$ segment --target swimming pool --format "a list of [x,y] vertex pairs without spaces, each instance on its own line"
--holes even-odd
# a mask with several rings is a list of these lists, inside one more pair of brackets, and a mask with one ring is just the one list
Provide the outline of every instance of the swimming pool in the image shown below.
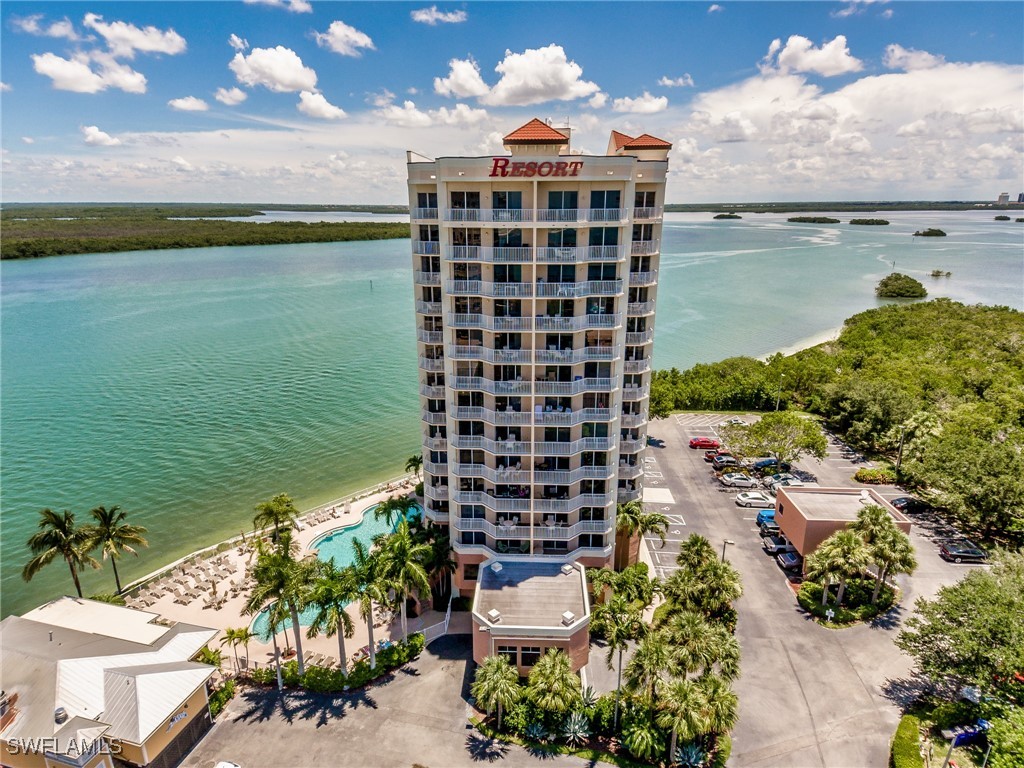
[[[379,534],[392,531],[398,525],[396,520],[390,527],[384,518],[377,519],[374,514],[377,504],[365,510],[360,522],[330,531],[314,539],[307,550],[317,550],[319,559],[325,561],[333,560],[335,565],[340,568],[353,564],[354,556],[352,542],[357,539],[369,549],[374,538]],[[257,614],[250,627],[252,632],[265,642],[270,641],[268,612],[264,610]],[[300,626],[307,627],[311,624],[316,614],[316,608],[312,606],[299,613]],[[417,503],[409,512],[409,517],[422,516],[423,509]],[[278,624],[278,631],[284,629],[291,630],[291,621],[288,619]]]

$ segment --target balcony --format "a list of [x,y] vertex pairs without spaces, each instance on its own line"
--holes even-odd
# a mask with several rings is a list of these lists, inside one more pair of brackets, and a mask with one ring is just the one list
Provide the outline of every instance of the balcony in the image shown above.
[[537,247],[537,263],[572,263],[592,261],[620,261],[625,259],[628,247],[624,245],[603,245],[601,246],[554,247]]
[[476,449],[483,450],[496,455],[509,455],[516,456],[530,453],[530,443],[516,440],[493,440],[482,436],[452,435],[449,442],[452,447],[458,449]]
[[428,398],[435,399],[441,399],[445,397],[445,389],[444,385],[422,385],[420,388],[420,394]]
[[440,272],[433,272],[413,271],[414,283],[417,285],[426,285],[431,286],[436,285],[440,285]]
[[496,524],[482,518],[452,518],[452,526],[458,531],[482,531],[497,539],[510,539],[527,540],[531,539],[560,540],[570,539],[584,533],[605,533],[611,530],[611,521],[581,521],[571,525],[561,525],[551,522],[528,525],[500,522]]
[[663,207],[659,206],[655,207],[635,207],[633,210],[633,221],[660,221],[663,217]]
[[569,426],[592,421],[609,421],[613,418],[610,409],[586,408],[576,411],[564,411],[546,410],[535,413],[534,423],[538,425],[551,426]]
[[643,475],[643,468],[639,465],[621,464],[618,469],[618,479],[634,479]]
[[608,345],[603,347],[585,347],[581,349],[569,349],[561,350],[557,349],[535,350],[535,362],[539,364],[573,364],[591,361],[610,361],[618,358],[619,348]]
[[647,301],[645,302],[632,302],[627,305],[627,314],[630,316],[639,316],[653,314],[655,310],[655,301]]
[[446,291],[453,295],[477,295],[493,297],[531,297],[533,293],[533,287],[532,283],[514,282],[489,282],[477,280],[447,280],[446,285]]
[[450,512],[440,512],[427,507],[425,507],[424,512],[426,519],[438,524],[448,524],[450,521]]
[[528,208],[524,209],[457,209],[451,208],[445,210],[445,221],[454,222],[511,223],[528,222],[533,221],[533,209]]
[[559,317],[537,316],[536,321],[536,331],[574,331],[592,328],[615,328],[621,326],[622,316],[618,313],[609,313],[605,314],[591,314],[569,317]]
[[621,504],[640,499],[642,496],[642,489],[635,489],[631,490],[627,489],[618,489],[617,496],[617,502]]
[[533,318],[527,317],[510,317],[494,316],[476,313],[469,314],[449,313],[447,317],[447,323],[449,327],[458,328],[476,328],[503,331],[528,331],[533,329]]
[[417,341],[430,344],[437,344],[443,342],[443,331],[430,331],[418,328],[417,331]]
[[622,399],[625,401],[636,401],[647,397],[649,393],[649,385],[643,385],[641,386],[625,386],[622,391]]
[[624,372],[628,374],[637,374],[651,371],[650,358],[645,358],[640,360],[628,360],[624,362]]
[[441,313],[441,303],[439,302],[416,301],[415,306],[416,312],[420,314],[433,315],[437,315]]
[[[451,495],[454,501],[460,504],[475,504],[482,505],[493,511],[502,512],[526,512],[530,510],[531,498],[500,498],[481,491],[453,491]],[[460,522],[466,518],[459,518]]]
[[586,209],[555,209],[543,208],[536,211],[536,221],[539,223],[554,222],[559,223],[569,223],[586,222]]
[[425,498],[437,501],[444,501],[449,499],[449,490],[448,486],[444,485],[433,486],[429,485],[425,485],[424,490]]
[[452,359],[461,360],[478,360],[498,364],[530,364],[532,351],[528,349],[514,350],[505,349],[499,350],[477,345],[449,345],[446,350],[446,355]]
[[658,253],[659,249],[660,241],[656,240],[643,240],[639,241],[632,241],[630,247],[630,253],[634,255],[649,255]]
[[620,453],[636,453],[646,447],[646,436],[644,436],[639,439],[623,439],[619,441],[619,447]]
[[637,427],[646,424],[648,420],[648,416],[646,412],[638,414],[629,414],[625,413],[621,415],[620,425],[623,427]]
[[528,395],[531,391],[529,381],[497,381],[483,377],[456,376],[451,385],[453,389],[458,390],[481,391],[497,395]]
[[586,221],[591,222],[607,222],[605,223],[620,222],[626,220],[628,213],[627,209],[619,208],[592,208],[588,209],[583,209],[586,213]]
[[529,247],[506,247],[502,246],[496,247],[473,245],[458,245],[450,247],[450,259],[457,261],[476,261],[498,263],[526,263],[533,260],[533,249]]
[[528,561],[560,563],[585,557],[606,560],[611,557],[613,548],[612,544],[602,547],[578,547],[565,550],[549,551],[539,550],[534,552],[518,553],[513,553],[506,550],[502,551],[486,545],[464,544],[453,538],[453,548],[456,553],[478,555],[485,557],[492,557],[496,554],[500,554],[503,561]]
[[418,360],[418,367],[422,370],[433,372],[440,372],[444,371],[444,358],[431,358],[420,356]]
[[429,241],[413,240],[413,253],[420,255],[438,255],[440,252],[440,243],[436,241]]
[[535,512],[572,512],[585,507],[597,507],[604,508],[614,501],[614,496],[611,492],[604,494],[580,494],[568,499],[534,499],[534,508]]
[[631,332],[627,331],[626,336],[626,345],[639,345],[651,342],[654,338],[654,329],[637,332]]
[[601,480],[608,480],[612,478],[614,473],[614,467],[610,466],[584,466],[570,471],[545,471],[535,470],[533,474],[533,482],[538,484],[551,485],[569,485],[586,479]]
[[436,220],[438,217],[438,210],[435,206],[434,208],[414,208],[411,210],[412,220]]
[[534,386],[534,392],[538,395],[553,395],[572,396],[587,392],[610,392],[615,389],[616,381],[610,378],[582,378],[570,382],[548,381],[535,381]]
[[447,449],[447,439],[444,437],[423,437],[423,445],[427,450],[446,451]]
[[574,441],[560,442],[552,442],[540,441],[533,443],[533,454],[540,455],[558,456],[571,455],[583,451],[604,451],[611,450],[617,443],[617,439],[609,437],[589,437]]
[[441,426],[446,424],[446,418],[447,414],[444,412],[434,412],[423,410],[421,416],[422,420],[427,424]]
[[426,473],[437,476],[447,475],[449,466],[448,463],[442,463],[425,461],[423,465],[423,468]]
[[497,426],[528,425],[533,423],[533,415],[529,412],[503,411],[497,411],[481,407],[465,406],[453,406],[451,410],[455,419],[463,419],[482,420],[489,424]]
[[530,472],[526,470],[517,470],[513,468],[505,469],[492,468],[483,464],[457,464],[454,468],[455,477],[462,478],[480,477],[496,484],[531,484]]
[[575,298],[598,295],[607,296],[613,296],[622,293],[622,280],[610,280],[608,281],[590,281],[571,283],[550,283],[538,282],[536,288],[536,296],[541,297],[558,297]]
[[629,275],[629,286],[650,286],[656,284],[658,279],[658,270],[653,270],[644,272],[631,272]]

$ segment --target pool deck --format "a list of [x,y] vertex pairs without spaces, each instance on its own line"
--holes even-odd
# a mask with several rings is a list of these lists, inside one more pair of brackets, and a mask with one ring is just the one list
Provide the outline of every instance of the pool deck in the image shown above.
[[[249,626],[254,617],[242,613],[249,590],[243,589],[235,596],[230,596],[230,582],[244,579],[248,569],[255,559],[251,552],[242,552],[236,547],[208,559],[220,561],[232,574],[216,581],[217,595],[229,597],[219,608],[204,607],[205,595],[183,604],[177,603],[173,594],[163,594],[148,608],[135,603],[134,607],[160,615],[163,619],[219,629],[217,636],[209,644],[211,648],[219,648],[224,629]],[[396,493],[411,491],[411,485],[406,484],[397,491],[377,493],[337,507],[337,515],[315,525],[306,524],[308,516],[300,517],[301,529],[293,536],[304,554],[316,538],[331,531],[360,523],[367,510]],[[346,609],[353,620],[355,631],[353,637],[345,639],[348,656],[369,643],[367,629],[355,606],[351,605]],[[309,640],[303,631],[302,643],[303,649],[338,658],[338,637],[318,636]],[[248,645],[248,663],[262,666],[273,663],[273,645],[254,638]],[[377,617],[374,629],[374,640],[401,638],[401,619],[397,616],[385,626]],[[408,617],[409,633],[442,622],[445,614],[430,610],[418,617]],[[234,666],[234,652],[228,644],[223,649],[223,669],[232,670]],[[294,648],[290,621],[286,630],[290,644]],[[278,646],[284,651],[284,632],[278,635]],[[238,647],[239,657],[246,656],[245,647]]]

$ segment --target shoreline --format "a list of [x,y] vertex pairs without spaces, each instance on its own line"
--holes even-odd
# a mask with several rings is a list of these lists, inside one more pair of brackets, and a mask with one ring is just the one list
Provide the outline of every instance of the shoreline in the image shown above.
[[842,326],[828,329],[804,338],[784,347],[775,350],[765,355],[758,357],[758,360],[765,361],[772,356],[780,354],[786,356],[790,356],[797,353],[820,345],[829,342],[836,341],[843,330]]

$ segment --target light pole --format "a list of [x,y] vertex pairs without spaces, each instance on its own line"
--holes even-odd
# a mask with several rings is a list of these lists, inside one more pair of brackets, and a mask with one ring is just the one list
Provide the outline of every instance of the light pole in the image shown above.
[[723,542],[721,560],[724,564],[725,560],[725,556],[726,548],[729,545],[733,545],[736,543],[732,540],[726,539]]
[[897,482],[899,480],[901,468],[905,436],[906,429],[905,425],[900,425],[901,430],[896,467]]
[[775,406],[776,413],[779,409],[781,395],[781,391],[785,374],[781,373],[777,392],[777,396]]

